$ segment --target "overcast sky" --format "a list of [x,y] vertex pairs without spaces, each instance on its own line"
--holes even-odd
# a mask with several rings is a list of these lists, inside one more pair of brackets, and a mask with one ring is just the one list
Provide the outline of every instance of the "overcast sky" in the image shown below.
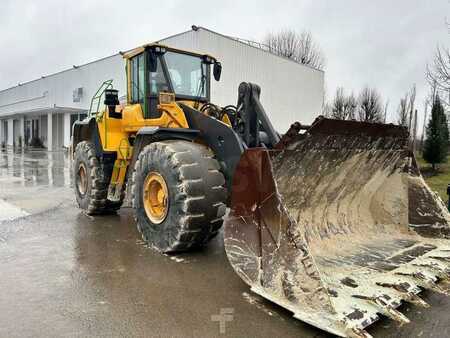
[[125,50],[187,30],[194,24],[228,35],[254,40],[262,40],[266,33],[288,28],[300,31],[309,29],[326,56],[326,89],[328,97],[333,96],[337,85],[356,92],[365,85],[376,87],[384,98],[390,101],[390,114],[392,120],[400,98],[414,83],[417,87],[419,112],[423,112],[423,100],[428,90],[424,77],[426,63],[430,61],[437,43],[449,46],[450,34],[445,22],[450,20],[450,0],[370,0],[308,1],[304,0],[284,1],[186,1],[176,0],[156,1],[146,0],[134,1],[78,0],[74,1],[52,0],[27,1],[15,0],[2,0],[0,12],[0,90],[51,73]]

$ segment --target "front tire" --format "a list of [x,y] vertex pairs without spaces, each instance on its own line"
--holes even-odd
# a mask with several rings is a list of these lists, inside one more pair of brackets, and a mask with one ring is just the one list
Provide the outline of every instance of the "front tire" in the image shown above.
[[138,228],[146,242],[155,249],[161,252],[168,253],[179,252],[203,246],[217,234],[222,225],[226,208],[225,203],[227,195],[224,185],[225,181],[223,174],[219,170],[219,165],[212,152],[208,147],[191,142],[172,140],[152,143],[144,148],[136,161],[132,181],[132,200]]

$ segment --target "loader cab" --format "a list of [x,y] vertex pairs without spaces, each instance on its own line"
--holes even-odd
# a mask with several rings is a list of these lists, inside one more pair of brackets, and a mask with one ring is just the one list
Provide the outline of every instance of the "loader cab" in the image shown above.
[[127,64],[128,104],[140,104],[145,118],[158,118],[161,114],[157,108],[160,93],[166,92],[175,94],[175,100],[180,101],[188,101],[200,103],[206,103],[210,101],[211,70],[211,65],[213,65],[213,73],[216,80],[220,80],[221,66],[213,57],[189,52],[171,48],[156,44],[151,44],[134,50],[126,54]]

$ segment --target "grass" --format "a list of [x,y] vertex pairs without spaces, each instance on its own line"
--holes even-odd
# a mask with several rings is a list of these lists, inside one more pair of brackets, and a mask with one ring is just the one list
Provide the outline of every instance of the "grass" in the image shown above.
[[416,154],[416,158],[422,174],[425,180],[432,190],[438,193],[442,200],[445,202],[448,200],[447,191],[447,186],[450,182],[450,156],[447,157],[447,162],[445,163],[439,164],[438,169],[434,172],[431,165],[425,162],[420,154]]

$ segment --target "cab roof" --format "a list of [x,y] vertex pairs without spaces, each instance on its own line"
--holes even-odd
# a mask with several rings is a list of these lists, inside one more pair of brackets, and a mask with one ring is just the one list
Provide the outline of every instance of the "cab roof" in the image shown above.
[[175,48],[164,45],[157,43],[150,43],[139,47],[137,47],[122,54],[123,58],[128,59],[129,59],[139,54],[140,54],[147,49],[153,47],[159,47],[164,48],[168,50],[180,53],[185,54],[202,57],[203,56],[208,56],[214,60],[216,62],[216,58],[208,54],[202,54],[190,51]]

